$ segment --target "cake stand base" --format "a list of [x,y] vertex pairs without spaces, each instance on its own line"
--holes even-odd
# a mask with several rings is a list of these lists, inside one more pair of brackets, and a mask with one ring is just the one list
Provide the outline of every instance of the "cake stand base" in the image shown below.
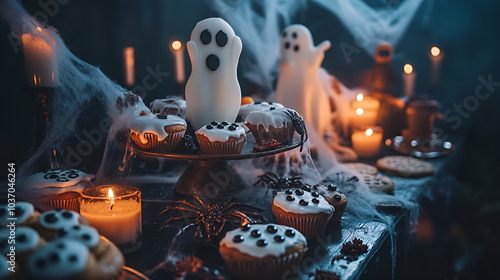
[[236,171],[228,161],[191,161],[182,174],[175,186],[174,190],[180,194],[196,196],[210,200],[223,198],[227,196],[231,193],[244,187],[243,181]]

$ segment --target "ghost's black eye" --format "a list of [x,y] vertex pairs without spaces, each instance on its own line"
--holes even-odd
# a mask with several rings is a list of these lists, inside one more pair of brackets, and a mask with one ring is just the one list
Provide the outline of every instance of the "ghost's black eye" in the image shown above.
[[210,31],[207,29],[206,29],[201,33],[200,38],[201,42],[206,45],[210,43],[212,39]]
[[219,47],[223,47],[227,44],[228,40],[228,36],[227,35],[224,31],[220,30],[216,35],[216,42]]
[[299,47],[298,45],[295,45],[294,48],[293,48],[295,52],[298,52],[300,48]]
[[297,34],[298,33],[294,32],[293,31],[292,36],[294,39],[297,38]]
[[284,47],[285,49],[289,49],[290,47],[290,43],[289,42],[285,42]]

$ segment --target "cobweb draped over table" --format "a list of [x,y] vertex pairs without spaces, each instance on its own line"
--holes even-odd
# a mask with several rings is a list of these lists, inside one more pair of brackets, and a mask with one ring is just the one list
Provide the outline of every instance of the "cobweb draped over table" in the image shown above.
[[[79,59],[69,51],[54,29],[48,29],[55,40],[51,47],[55,49],[60,76],[60,84],[54,97],[54,112],[47,137],[38,150],[24,163],[22,171],[26,175],[41,171],[37,164],[40,159],[48,156],[54,147],[61,152],[65,146],[79,138],[78,121],[85,118],[90,114],[101,114],[103,118],[109,118],[110,126],[106,139],[106,146],[95,181],[96,184],[107,182],[118,183],[126,183],[131,170],[129,162],[134,152],[128,146],[125,148],[117,142],[116,136],[118,131],[127,127],[132,116],[149,110],[140,99],[136,100],[126,94],[127,90],[109,79],[97,68]],[[250,185],[257,180],[257,176],[267,171],[273,171],[283,176],[302,175],[304,183],[317,184],[327,178],[338,185],[341,190],[347,194],[349,200],[346,211],[347,223],[352,223],[378,220],[386,224],[393,238],[395,234],[391,218],[377,211],[376,205],[380,202],[391,202],[398,203],[409,209],[416,209],[413,203],[396,196],[372,193],[362,180],[355,181],[347,179],[360,175],[344,167],[335,159],[335,155],[313,130],[309,129],[310,139],[318,152],[318,158],[313,162],[307,145],[302,154],[296,149],[284,154],[286,165],[281,167],[278,163],[283,155],[275,155],[275,164],[270,165],[259,160],[244,160],[233,163],[240,174]],[[283,4],[297,1],[270,1],[265,6],[254,1],[247,1],[236,9],[233,15],[228,14],[224,16],[243,39],[245,49],[251,53],[242,63],[247,65],[244,76],[266,86],[271,89],[272,73],[275,69],[279,56],[279,32],[289,21],[287,14],[297,11],[303,3],[299,1],[295,4]],[[0,3],[1,16],[9,23],[12,33],[18,35],[28,32],[35,32],[38,23],[15,0],[7,0]],[[135,176],[127,183],[154,181],[153,175]],[[96,110],[83,111],[91,101],[100,103],[103,113]],[[252,187],[247,187],[241,194],[262,202],[262,197],[252,197]],[[157,181],[172,181],[171,177],[158,174]],[[168,257],[177,256],[171,262],[182,256],[182,252],[170,252]],[[261,8],[260,12],[252,10],[249,3]],[[159,197],[156,201],[171,200],[171,197]],[[248,67],[257,61],[254,68]],[[82,166],[83,171],[90,167]],[[395,253],[395,244],[391,247]],[[215,5],[222,5],[220,0]],[[221,9],[223,13],[227,10]]]

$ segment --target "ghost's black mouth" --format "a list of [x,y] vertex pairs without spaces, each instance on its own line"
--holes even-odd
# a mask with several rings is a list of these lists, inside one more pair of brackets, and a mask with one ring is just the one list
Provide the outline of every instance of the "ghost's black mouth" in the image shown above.
[[212,71],[216,71],[219,67],[220,63],[219,57],[217,55],[211,54],[206,58],[206,65],[208,69]]

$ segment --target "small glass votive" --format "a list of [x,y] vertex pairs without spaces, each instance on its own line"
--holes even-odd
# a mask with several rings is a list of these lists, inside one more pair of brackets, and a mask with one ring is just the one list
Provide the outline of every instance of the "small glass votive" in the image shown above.
[[352,142],[352,146],[355,152],[361,157],[373,157],[378,155],[380,151],[380,147],[382,142],[383,136],[383,129],[379,126],[368,126],[354,131],[351,137]]
[[141,192],[136,188],[123,185],[102,185],[85,189],[82,193],[80,208],[80,214],[88,220],[89,224],[97,229],[101,235],[105,236],[121,249],[123,253],[128,253],[136,250],[142,246],[142,226],[141,203]]

